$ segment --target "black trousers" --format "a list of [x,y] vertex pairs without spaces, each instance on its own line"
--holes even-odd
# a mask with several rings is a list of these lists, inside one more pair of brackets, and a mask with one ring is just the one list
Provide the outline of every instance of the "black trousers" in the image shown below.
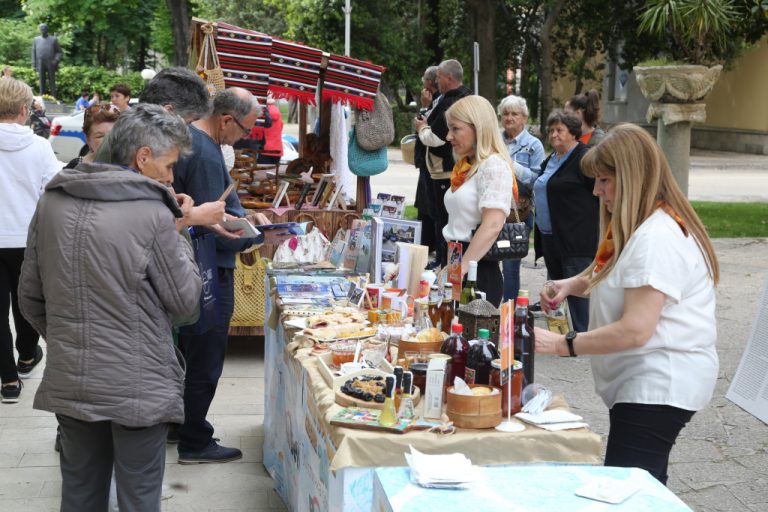
[[[590,265],[595,257],[567,257],[559,253],[553,235],[540,234],[544,258],[547,269],[548,279],[557,280],[573,277],[581,272]],[[587,332],[589,324],[589,299],[570,295],[567,300],[574,330],[578,332]]]
[[442,234],[443,229],[447,223],[448,219],[448,214],[444,202],[444,196],[450,186],[450,179],[444,179],[440,180],[432,180],[432,184],[435,204],[435,212],[434,223],[436,246],[436,261],[439,261],[443,267],[446,263],[447,253],[447,243]]
[[670,452],[680,432],[693,416],[695,412],[665,405],[617,403],[609,411],[610,427],[604,466],[627,467],[638,467],[646,470],[659,481],[666,485],[668,476],[667,471]]
[[16,333],[16,347],[19,353],[19,359],[28,360],[34,357],[39,338],[38,334],[20,313],[18,305],[18,297],[17,293],[21,268],[24,257],[25,248],[0,248],[0,378],[3,383],[15,382],[18,378],[13,349],[14,345],[9,320],[9,308],[11,309]]
[[203,450],[210,444],[214,431],[213,425],[207,421],[206,417],[215,395],[219,379],[222,373],[228,340],[229,323],[233,313],[234,303],[233,269],[218,267],[219,291],[218,297],[220,318],[217,326],[200,335],[179,335],[179,347],[186,361],[186,368],[184,396],[185,422],[179,430],[180,442],[178,446],[179,452],[195,452]]
[[[477,278],[477,283],[478,289],[486,294],[486,300],[491,303],[496,307],[500,305],[503,293],[503,288],[504,282],[499,262],[480,260],[482,261],[478,261]],[[464,254],[469,246],[469,243],[462,242],[462,253]]]

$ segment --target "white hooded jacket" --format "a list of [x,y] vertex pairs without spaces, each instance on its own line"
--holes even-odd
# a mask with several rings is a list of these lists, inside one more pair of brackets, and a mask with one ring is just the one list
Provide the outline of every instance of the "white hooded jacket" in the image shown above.
[[38,201],[44,190],[46,185],[61,167],[48,141],[32,132],[30,128],[14,123],[2,122],[0,126],[0,206],[0,248],[26,248],[27,233],[30,221],[33,215]]

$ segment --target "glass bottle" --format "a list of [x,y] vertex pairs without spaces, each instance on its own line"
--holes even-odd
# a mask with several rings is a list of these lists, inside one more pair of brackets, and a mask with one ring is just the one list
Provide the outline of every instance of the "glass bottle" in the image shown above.
[[440,314],[439,310],[440,306],[440,298],[441,300],[439,289],[437,285],[432,285],[430,289],[428,307],[428,314],[433,327],[440,328]]
[[514,359],[521,362],[523,366],[524,381],[523,387],[534,382],[534,360],[535,340],[533,332],[528,323],[528,298],[527,294],[518,296],[516,305],[514,321]]
[[[545,316],[548,329],[552,332],[563,335],[567,334],[571,330],[570,325],[570,321],[568,311],[567,299],[561,302],[556,308],[549,311]],[[557,292],[552,281],[547,281],[543,286],[549,298],[553,298],[557,293]]]
[[469,261],[467,279],[460,296],[460,305],[468,304],[468,303],[478,298],[477,289],[477,261]]
[[386,344],[386,352],[385,357],[388,362],[392,363],[391,348],[391,334],[389,326],[387,320],[386,315],[382,314],[379,319],[379,324],[377,328],[377,332],[375,336],[376,339]]
[[412,397],[413,391],[413,376],[411,372],[407,371],[403,373],[402,388],[402,396],[398,410],[398,418],[409,421],[415,418],[414,406]]
[[385,379],[385,400],[379,418],[379,424],[383,426],[393,426],[398,423],[397,414],[394,404],[395,378],[393,375],[387,375]]
[[400,405],[402,393],[402,383],[404,372],[404,370],[402,366],[397,365],[393,367],[393,371],[395,378],[395,386],[394,405],[396,410],[398,410]]
[[414,321],[413,326],[416,334],[425,329],[431,329],[434,325],[431,320],[429,314],[429,303],[424,299],[416,299],[414,302]]
[[454,316],[454,308],[452,294],[453,292],[451,283],[445,283],[443,290],[443,298],[439,309],[441,322],[441,330],[446,333],[450,334]]
[[467,360],[465,370],[465,380],[467,384],[490,384],[491,361],[500,357],[495,345],[489,340],[490,334],[488,329],[479,329],[477,342],[472,343],[467,355]]
[[463,325],[456,323],[451,326],[451,335],[441,345],[440,352],[452,356],[446,367],[446,382],[448,386],[453,386],[455,377],[465,378],[465,370],[470,344],[463,335]]

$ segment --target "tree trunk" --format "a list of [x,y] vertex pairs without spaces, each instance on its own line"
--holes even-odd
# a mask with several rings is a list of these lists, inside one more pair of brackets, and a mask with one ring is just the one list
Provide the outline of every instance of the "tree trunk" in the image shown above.
[[575,72],[575,86],[574,95],[580,94],[583,88],[583,80],[588,63],[594,54],[594,45],[589,42],[586,48],[585,48]]
[[173,65],[178,66],[186,67],[189,62],[190,30],[190,21],[189,10],[187,0],[165,0],[171,14],[171,19],[172,31],[174,39],[174,46]]
[[539,37],[540,45],[540,63],[541,105],[540,121],[542,126],[545,126],[546,120],[553,107],[552,89],[554,80],[553,73],[553,46],[551,42],[551,36],[556,20],[564,5],[565,0],[556,0],[546,13],[544,22],[541,29]]
[[[468,4],[472,12],[472,17],[474,21],[474,40],[478,42],[480,46],[479,95],[484,97],[495,106],[496,98],[497,64],[496,59],[495,36],[495,3],[491,0],[469,0]],[[470,88],[475,87],[473,82]]]

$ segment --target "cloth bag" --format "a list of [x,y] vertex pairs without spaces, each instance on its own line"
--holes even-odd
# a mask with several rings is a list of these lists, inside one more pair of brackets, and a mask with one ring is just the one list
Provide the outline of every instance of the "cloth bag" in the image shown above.
[[349,137],[348,150],[348,163],[350,171],[357,176],[368,177],[379,174],[385,171],[388,166],[387,151],[386,146],[374,151],[368,151],[360,147],[357,141],[357,127],[353,127]]
[[313,228],[308,234],[296,236],[282,242],[278,247],[273,257],[273,266],[285,266],[313,264],[323,261],[327,252],[330,242],[322,233],[319,229]]
[[223,91],[225,87],[224,75],[218,58],[213,33],[214,28],[212,24],[208,23],[201,26],[201,30],[203,33],[202,47],[200,49],[196,70],[199,75],[206,83],[210,96],[214,96],[218,92]]
[[369,151],[374,151],[385,147],[392,143],[395,133],[393,115],[391,107],[385,95],[380,92],[377,92],[373,110],[369,111],[362,109],[357,110],[355,124],[357,131],[358,145],[363,149]]
[[[265,286],[266,264],[260,255],[258,249],[247,254],[241,253],[236,257],[236,265],[233,276],[234,290],[234,309],[230,325],[236,327],[248,327],[263,326],[265,319]],[[252,259],[254,263],[250,264],[245,259]]]
[[[483,256],[482,260],[496,262],[515,259],[521,259],[528,255],[529,249],[529,231],[527,225],[520,220],[516,202],[513,196],[512,203],[512,209],[514,214],[515,222],[506,222],[503,226],[492,246],[489,249],[487,253]],[[475,230],[471,233],[474,237]]]
[[215,236],[211,233],[198,234],[193,234],[191,240],[193,251],[202,281],[202,288],[200,298],[200,312],[197,322],[179,328],[180,335],[197,335],[205,333],[219,325],[220,317],[218,297],[219,289]]

